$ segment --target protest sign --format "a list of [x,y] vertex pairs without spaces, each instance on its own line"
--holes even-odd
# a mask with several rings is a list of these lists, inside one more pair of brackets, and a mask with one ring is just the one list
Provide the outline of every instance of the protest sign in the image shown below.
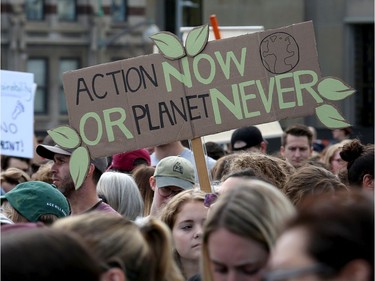
[[321,78],[312,22],[306,22],[278,29],[208,42],[208,26],[197,27],[190,32],[186,40],[185,46],[171,33],[161,33],[151,36],[162,54],[154,54],[90,67],[64,73],[63,80],[69,115],[70,127],[52,131],[58,143],[77,149],[76,156],[90,154],[85,159],[111,155],[144,147],[159,145],[182,139],[190,139],[239,127],[270,122],[278,120],[315,114],[323,124],[331,128],[349,126],[332,104],[354,93],[354,90],[335,78]]
[[36,84],[34,82],[34,77],[32,73],[17,72],[11,71],[1,70],[1,122],[0,126],[1,130],[1,154],[5,155],[29,158],[33,158],[34,152],[34,96],[36,88]]

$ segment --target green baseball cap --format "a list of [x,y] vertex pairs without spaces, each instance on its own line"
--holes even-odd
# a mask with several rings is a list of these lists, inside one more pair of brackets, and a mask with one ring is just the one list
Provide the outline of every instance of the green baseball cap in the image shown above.
[[15,209],[30,222],[37,222],[40,216],[49,214],[54,215],[60,218],[68,216],[70,213],[70,206],[68,201],[64,195],[56,188],[52,185],[48,183],[40,181],[30,181],[19,184],[4,195],[0,197],[1,203],[6,199],[14,209]]
[[190,161],[182,157],[178,156],[170,156],[162,159],[157,165],[155,169],[154,175],[156,182],[157,187],[161,188],[169,186],[176,186],[185,189],[192,189],[194,185],[195,181],[195,175],[194,168]]

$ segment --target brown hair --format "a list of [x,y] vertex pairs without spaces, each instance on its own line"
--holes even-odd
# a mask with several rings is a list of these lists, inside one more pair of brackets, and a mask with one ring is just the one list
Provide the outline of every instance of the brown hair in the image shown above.
[[149,178],[154,174],[155,168],[156,167],[142,165],[138,167],[133,171],[132,175],[139,189],[144,202],[144,213],[143,211],[144,216],[148,216],[150,213],[152,203],[154,194],[154,192],[151,187],[149,183]]
[[374,145],[364,145],[357,139],[345,145],[340,153],[341,158],[345,161],[348,162],[347,166],[348,176],[348,180],[350,185],[356,187],[361,187],[362,185],[364,175],[369,174],[374,179]]
[[14,230],[6,233],[2,233],[1,242],[1,252],[2,256],[1,267],[2,271],[1,276],[3,280],[22,281],[27,281],[36,280],[41,281],[54,280],[58,281],[69,280],[78,280],[95,281],[99,280],[102,271],[98,260],[92,254],[84,241],[72,233],[70,233],[45,227],[30,229],[23,231],[18,231]]
[[211,173],[210,171],[213,180],[216,181],[221,181],[224,175],[228,173],[229,168],[231,161],[237,157],[237,154],[228,154],[218,159],[211,170]]
[[308,195],[325,193],[335,193],[339,191],[348,191],[348,187],[343,184],[337,177],[326,169],[311,165],[306,165],[297,170],[293,175],[289,177],[284,186],[283,191],[295,206],[301,205],[304,200]]
[[318,263],[328,267],[333,271],[333,275],[339,274],[345,266],[352,261],[360,259],[368,263],[370,273],[369,280],[374,280],[374,202],[373,193],[358,189],[350,192],[338,193],[333,197],[325,194],[318,196],[311,196],[302,206],[296,216],[289,223],[286,230],[300,228],[304,229],[307,236],[307,241],[306,250],[308,255]]
[[286,138],[287,140],[287,135],[298,136],[296,137],[306,136],[308,140],[309,146],[312,146],[312,137],[313,137],[312,133],[307,126],[299,124],[288,127],[286,130],[285,130],[282,136],[281,143],[281,145],[285,147],[287,145]]
[[288,165],[284,160],[271,156],[262,153],[250,152],[243,152],[235,155],[238,155],[231,162],[229,168],[229,173],[236,172],[250,168],[254,170],[255,176],[275,186],[280,189],[282,189],[286,181],[288,176],[294,170],[289,163]]

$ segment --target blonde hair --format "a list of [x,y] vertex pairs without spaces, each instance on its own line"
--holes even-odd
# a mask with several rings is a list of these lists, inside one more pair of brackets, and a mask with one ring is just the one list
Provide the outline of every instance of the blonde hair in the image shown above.
[[[201,202],[203,206],[205,195],[205,193],[199,190],[192,189],[190,190],[186,190],[174,196],[164,207],[162,211],[160,216],[160,220],[162,221],[172,230],[176,222],[177,216],[180,212],[183,205],[190,202]],[[185,275],[181,261],[181,258],[175,248],[174,253],[175,259],[181,271]]]
[[334,144],[328,147],[323,156],[321,161],[326,165],[328,170],[331,171],[332,171],[332,161],[336,152],[339,151],[341,151],[344,145],[351,142],[353,140],[344,140],[344,141]]
[[15,186],[18,184],[25,182],[30,181],[30,177],[27,173],[20,169],[12,167],[9,168],[4,171],[0,173],[0,182],[7,182]]
[[295,208],[282,192],[275,187],[262,181],[249,179],[246,183],[234,187],[229,191],[221,195],[216,203],[211,206],[207,218],[203,235],[202,250],[202,265],[203,280],[208,281],[212,281],[213,279],[211,271],[210,260],[208,248],[208,241],[212,233],[222,228],[247,239],[251,239],[262,245],[267,252],[271,251],[277,238],[281,232],[287,220],[295,214]]
[[37,171],[32,175],[32,180],[37,181],[41,181],[46,182],[52,184],[53,182],[52,177],[52,173],[51,168],[53,164],[53,161],[49,161],[46,163],[41,165]]
[[339,191],[349,191],[348,187],[340,181],[341,180],[331,172],[323,168],[311,165],[300,167],[291,177],[290,176],[284,187],[283,191],[286,195],[291,201],[295,206],[299,206],[303,203],[307,196],[312,195],[316,195],[325,193],[329,194],[336,193]]
[[101,212],[91,212],[89,213],[73,216],[58,220],[52,227],[72,231],[76,233],[83,238],[94,253],[101,261],[103,265],[109,265],[115,262],[121,266],[129,281],[137,280],[164,281],[177,281],[184,280],[172,256],[172,239],[171,234],[167,226],[159,220],[151,219],[143,220],[140,226],[126,218]]
[[143,200],[137,185],[134,180],[131,176],[120,172],[104,172],[101,176],[97,184],[97,192],[98,196],[103,198],[111,207],[123,216],[124,216],[131,220],[135,220],[139,216],[143,216]]

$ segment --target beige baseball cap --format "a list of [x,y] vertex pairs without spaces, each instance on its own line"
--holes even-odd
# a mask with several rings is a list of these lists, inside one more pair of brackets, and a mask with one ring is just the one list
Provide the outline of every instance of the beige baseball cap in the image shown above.
[[170,156],[162,159],[157,165],[154,174],[156,182],[157,187],[161,188],[169,186],[176,186],[185,189],[192,189],[194,185],[195,181],[195,175],[194,168],[190,161],[182,157],[178,156]]

